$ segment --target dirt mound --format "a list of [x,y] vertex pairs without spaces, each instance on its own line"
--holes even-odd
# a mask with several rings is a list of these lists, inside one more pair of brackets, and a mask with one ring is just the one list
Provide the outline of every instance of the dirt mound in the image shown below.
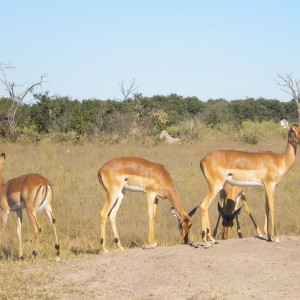
[[39,272],[48,278],[42,288],[45,296],[63,299],[203,299],[299,299],[300,291],[300,237],[282,237],[280,243],[269,242],[255,238],[235,239],[222,241],[210,248],[205,249],[200,245],[196,247],[184,245],[166,246],[153,249],[145,249],[137,248],[121,252],[117,250],[113,251],[108,254],[92,255],[78,259],[74,259],[43,265],[37,263],[24,265],[23,274],[28,274],[32,272]]

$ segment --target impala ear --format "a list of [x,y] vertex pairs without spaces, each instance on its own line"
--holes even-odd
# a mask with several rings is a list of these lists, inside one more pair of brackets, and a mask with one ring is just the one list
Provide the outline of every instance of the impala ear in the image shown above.
[[172,210],[172,215],[178,219],[180,220],[180,215],[178,211],[177,212],[177,208],[176,210],[173,206],[172,208],[171,212]]
[[188,214],[190,218],[194,215],[198,207],[198,204],[196,207],[191,210]]
[[242,207],[241,207],[235,211],[232,215],[232,219],[235,219],[241,212]]
[[280,122],[282,128],[289,130],[290,129],[288,121],[286,119],[282,119]]

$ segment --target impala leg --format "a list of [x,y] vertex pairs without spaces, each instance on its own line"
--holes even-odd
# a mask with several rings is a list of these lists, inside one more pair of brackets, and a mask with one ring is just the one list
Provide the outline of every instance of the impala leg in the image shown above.
[[[240,193],[237,198],[236,197],[234,211],[237,211],[240,200],[241,198],[244,202],[244,198],[246,201],[245,195],[244,197],[243,193]],[[243,238],[243,236],[241,230],[239,219],[238,214],[236,217],[237,229],[237,233],[239,238]]]
[[1,220],[0,237],[0,245],[2,245],[3,238],[4,236],[5,230],[7,223],[7,221],[9,213],[9,207],[7,206],[8,207],[4,209],[2,206],[1,213]]
[[240,238],[244,238],[243,237],[241,230],[240,224],[238,216],[236,217],[237,229],[238,237]]
[[221,215],[219,213],[218,217],[213,233],[213,237],[215,238],[217,234],[218,229],[220,220],[221,219]]
[[274,213],[275,215],[275,208],[274,189],[272,186],[268,186],[266,187],[268,203],[270,212],[271,230],[271,236],[273,237],[274,241],[275,242],[279,242],[279,238],[276,234],[275,223],[275,218]]
[[256,222],[253,217],[250,209],[247,203],[246,199],[242,194],[242,197],[243,205],[253,224],[256,230],[259,237],[262,238],[263,236]]
[[35,258],[37,254],[39,241],[41,234],[42,229],[41,228],[37,220],[36,213],[34,209],[35,208],[28,208],[27,206],[27,211],[29,218],[30,219],[32,224],[34,228],[35,236],[35,243],[34,248],[32,252],[32,259],[34,259]]
[[45,206],[45,211],[50,222],[51,223],[54,236],[55,243],[56,255],[56,261],[59,261],[60,253],[60,246],[58,242],[57,232],[56,229],[56,224],[55,226],[56,221],[54,217],[53,216],[52,212],[52,208],[50,204],[49,204]]
[[7,210],[2,209],[1,212],[1,222],[0,239],[0,243],[2,243],[2,241],[4,234],[7,222],[9,211],[9,209]]
[[206,246],[210,246],[208,239],[210,239],[214,244],[216,240],[212,237],[210,228],[210,224],[208,214],[208,209],[211,203],[214,199],[219,191],[221,190],[222,186],[222,184],[215,184],[209,186],[209,190],[207,194],[204,198],[200,205],[200,211],[202,230],[202,238],[205,245]]
[[17,209],[16,215],[17,213],[17,228],[18,244],[19,254],[18,256],[19,260],[23,260],[24,258],[23,254],[22,241],[21,235],[22,231],[22,209],[18,210]]
[[270,213],[269,204],[267,199],[267,195],[266,197],[265,206],[265,218],[264,227],[264,231],[267,236],[267,238],[270,242],[271,238],[271,237],[269,233],[269,227],[270,221],[269,223]]
[[147,194],[148,211],[149,217],[149,241],[150,247],[155,247],[157,246],[157,242],[155,238],[155,221],[157,209],[158,201],[156,201],[155,197],[157,196],[154,194]]
[[[225,200],[226,198],[226,194],[224,190],[222,189],[220,192],[221,207],[224,207]],[[213,232],[213,237],[215,238],[217,234],[218,229],[220,220],[221,218],[221,214],[219,213],[216,225]],[[222,235],[224,234],[223,232]]]
[[114,240],[116,245],[120,250],[124,250],[124,248],[121,243],[118,233],[116,225],[116,218],[118,210],[121,204],[123,198],[125,194],[125,191],[121,191],[119,194],[118,199],[115,204],[111,210],[109,214],[109,216],[111,223],[112,229],[114,234],[115,240]]
[[207,236],[210,240],[212,243],[213,244],[217,243],[216,242],[213,236],[212,237],[212,233],[210,225],[209,216],[207,211],[206,219],[207,217],[207,223],[206,221],[207,227],[206,225],[207,229]]
[[101,235],[101,242],[100,240],[101,246],[102,248],[105,253],[108,253],[108,251],[106,247],[106,222],[109,215],[114,205],[116,205],[118,200],[118,197],[121,191],[121,189],[119,189],[112,192],[108,192],[106,201],[103,207],[100,211],[99,216],[100,225]]
[[269,209],[268,202],[266,198],[265,206],[265,210],[264,225],[264,232],[266,236],[268,233],[268,223]]
[[265,212],[264,223],[264,231],[265,235],[267,235],[267,231],[268,221],[267,215]]
[[210,246],[209,245],[207,238],[207,222],[206,215],[208,212],[208,205],[209,199],[207,195],[201,203],[200,206],[200,211],[201,225],[202,233],[201,231],[201,236],[203,241],[206,246]]

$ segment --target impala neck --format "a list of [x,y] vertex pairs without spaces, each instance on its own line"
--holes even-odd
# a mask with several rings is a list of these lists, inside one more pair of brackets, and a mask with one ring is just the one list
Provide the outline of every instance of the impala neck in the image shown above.
[[0,185],[1,185],[5,183],[4,180],[2,173],[2,170],[0,170]]
[[295,143],[291,143],[289,139],[288,141],[285,152],[284,151],[284,156],[286,164],[287,170],[294,164],[296,157],[297,148],[297,144]]
[[179,194],[176,189],[172,189],[170,192],[169,199],[173,207],[174,207],[179,213],[181,217],[184,213],[183,207],[180,195]]

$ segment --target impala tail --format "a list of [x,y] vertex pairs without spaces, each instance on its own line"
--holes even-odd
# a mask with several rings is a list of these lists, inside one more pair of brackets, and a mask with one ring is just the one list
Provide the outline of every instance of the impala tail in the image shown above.
[[101,169],[100,169],[97,174],[98,180],[99,182],[106,192],[107,192],[107,190],[104,184],[101,174]]
[[50,196],[51,191],[51,186],[49,185],[46,186],[40,186],[36,194],[35,201],[35,205],[37,212],[38,212],[45,208],[45,205],[47,205],[47,198],[49,202],[51,195]]

